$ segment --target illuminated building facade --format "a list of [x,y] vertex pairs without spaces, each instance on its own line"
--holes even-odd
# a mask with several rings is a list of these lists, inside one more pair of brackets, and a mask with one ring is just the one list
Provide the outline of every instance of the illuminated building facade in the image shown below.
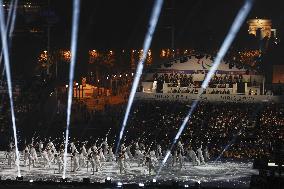
[[272,21],[269,19],[261,19],[255,18],[257,19],[252,19],[248,20],[249,29],[248,30],[249,34],[252,34],[256,36],[258,30],[260,31],[260,35],[261,39],[262,39],[267,36],[268,38],[272,37],[272,36],[276,38],[276,29],[273,29],[272,26]]

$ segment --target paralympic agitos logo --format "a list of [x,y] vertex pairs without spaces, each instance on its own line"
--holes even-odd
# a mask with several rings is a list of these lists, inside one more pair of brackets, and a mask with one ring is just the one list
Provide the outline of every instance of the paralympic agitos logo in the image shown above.
[[[208,65],[208,64],[203,62],[203,60],[199,59],[198,58],[197,64],[201,64],[202,68],[205,69],[209,69],[213,66],[212,65]],[[200,61],[201,61],[201,62],[200,63]],[[213,63],[213,62],[212,61],[212,63]]]

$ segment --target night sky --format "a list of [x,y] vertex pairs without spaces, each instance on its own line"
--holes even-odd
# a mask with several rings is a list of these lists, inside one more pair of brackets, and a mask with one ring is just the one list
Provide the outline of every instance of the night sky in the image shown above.
[[[207,48],[218,49],[225,37],[236,15],[244,1],[239,0],[165,0],[164,4],[151,47],[152,49],[171,48],[171,32],[170,27],[173,25],[175,29],[175,48],[195,48],[202,44]],[[120,1],[116,0],[81,0],[81,7],[78,48],[78,58],[80,62],[86,62],[86,52],[90,49],[141,49],[146,31],[154,0],[124,0]],[[43,33],[40,35],[15,35],[13,42],[12,58],[14,63],[15,71],[30,73],[30,67],[33,67],[37,59],[36,55],[45,50],[47,45],[46,28],[46,17],[40,15],[36,24],[42,27]],[[52,12],[54,21],[51,28],[51,49],[70,48],[71,21],[72,15],[72,0],[50,0],[50,5],[48,9],[47,4],[48,0],[41,0],[43,12]],[[273,27],[277,29],[280,40],[283,35],[284,28],[283,3],[279,0],[272,0],[268,1],[260,0],[256,0],[253,9],[247,18],[267,18],[272,19]],[[238,38],[243,37],[247,35],[248,25],[244,24],[239,33]],[[25,22],[22,22],[23,19],[19,16],[15,27],[25,27]],[[25,60],[25,66],[22,64]]]
[[[137,48],[142,47],[143,41],[154,0],[125,0],[121,1],[99,0],[83,0],[81,4],[80,40],[85,40],[88,46],[96,48]],[[171,43],[171,35],[169,27],[173,21],[175,28],[175,47],[185,46],[193,46],[199,39],[206,38],[209,34],[216,42],[222,41],[239,9],[244,2],[240,0],[219,0],[215,1],[211,0],[165,0],[162,12],[154,38],[153,47],[170,47]],[[268,18],[272,19],[274,27],[278,29],[281,34],[283,30],[284,17],[282,12],[283,6],[280,0],[268,1],[255,0],[255,4],[248,18]],[[71,24],[71,9],[72,5],[70,0],[52,1],[52,8],[59,17],[59,21],[54,27],[53,32],[57,34],[56,41],[64,45],[68,39],[66,33],[70,33]],[[246,23],[241,30],[247,31]]]

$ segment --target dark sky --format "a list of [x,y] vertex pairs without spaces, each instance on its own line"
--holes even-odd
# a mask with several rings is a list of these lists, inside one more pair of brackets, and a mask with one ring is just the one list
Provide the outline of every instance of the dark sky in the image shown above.
[[[78,61],[87,63],[88,59],[87,54],[88,50],[93,49],[141,49],[151,13],[154,2],[154,0],[81,0],[81,7],[78,44]],[[164,0],[164,4],[151,47],[152,49],[171,48],[171,33],[170,26],[174,25],[175,31],[175,48],[196,48],[203,44],[201,48],[217,49],[219,48],[236,15],[244,1],[242,0]],[[46,25],[46,17],[41,15],[39,21],[34,25],[41,25],[44,32],[39,35],[16,35],[13,39],[11,55],[15,73],[16,72],[20,74],[24,73],[29,75],[36,66],[38,54],[47,48]],[[52,25],[51,32],[51,49],[56,49],[61,48],[70,49],[70,41],[72,14],[72,0],[50,0],[50,5],[49,10],[56,15],[57,22]],[[283,5],[282,0],[255,0],[253,8],[248,18],[267,18],[272,19],[273,27],[277,29],[279,37],[283,36],[284,26]],[[25,18],[19,14],[16,23],[16,27],[20,28],[25,27]],[[242,37],[247,35],[248,26],[245,22],[238,36]],[[48,0],[41,0],[43,7],[42,12],[47,12],[47,4]],[[38,3],[38,0],[33,0]]]
[[[126,48],[141,47],[147,27],[154,0],[125,0],[121,1],[113,0],[81,0],[81,15],[79,36],[83,43],[91,48],[116,48],[114,47]],[[243,3],[243,0],[165,0],[156,32],[154,37],[153,46],[161,47],[170,46],[171,42],[171,33],[169,27],[172,23],[172,19],[175,27],[175,39],[176,47],[183,46],[190,46],[195,43],[198,39],[208,37],[210,34],[216,42],[222,41],[234,18]],[[51,0],[51,7],[59,17],[59,21],[53,28],[52,33],[56,39],[55,42],[64,46],[70,38],[72,0]],[[282,34],[284,19],[282,9],[284,8],[280,0],[267,1],[261,0],[255,0],[254,7],[248,18],[271,18],[273,22],[273,26],[279,30]],[[241,30],[247,30],[246,23]]]

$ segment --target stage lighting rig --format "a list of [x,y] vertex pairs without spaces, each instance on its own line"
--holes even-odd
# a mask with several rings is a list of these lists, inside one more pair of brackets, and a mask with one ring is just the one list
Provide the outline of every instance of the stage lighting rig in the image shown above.
[[140,183],[137,185],[141,188],[145,186],[144,183]]

